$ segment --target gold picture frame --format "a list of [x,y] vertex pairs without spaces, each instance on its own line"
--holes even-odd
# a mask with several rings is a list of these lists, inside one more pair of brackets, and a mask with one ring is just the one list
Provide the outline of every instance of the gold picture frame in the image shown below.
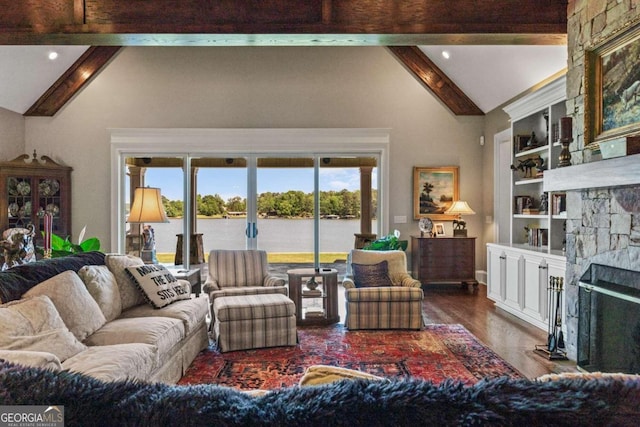
[[414,219],[418,219],[427,217],[433,220],[452,220],[458,217],[455,215],[448,215],[444,213],[451,205],[454,201],[459,199],[459,189],[458,176],[459,168],[456,166],[448,166],[446,167],[414,167],[413,188]]
[[640,131],[640,24],[636,23],[634,27],[605,41],[594,48],[585,51],[585,102],[584,125],[584,141],[585,147],[596,144],[600,141],[624,137]]

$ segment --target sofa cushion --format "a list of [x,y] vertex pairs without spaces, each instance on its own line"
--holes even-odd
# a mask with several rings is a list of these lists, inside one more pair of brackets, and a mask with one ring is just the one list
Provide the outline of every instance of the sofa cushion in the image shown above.
[[105,260],[105,255],[100,252],[85,252],[63,257],[51,259],[45,259],[16,266],[6,271],[0,273],[0,302],[7,302],[21,298],[24,293],[32,287],[58,274],[68,270],[77,271],[85,265],[103,265]]
[[[162,308],[176,301],[190,298],[190,285],[185,290],[185,285],[181,283],[162,265],[146,264],[147,265],[128,267],[125,270],[131,279],[141,291],[147,301],[155,308]],[[186,282],[188,286],[190,282]]]
[[209,313],[209,305],[208,298],[203,297],[186,300],[178,301],[172,304],[159,309],[155,309],[149,305],[141,305],[125,311],[121,314],[121,318],[154,317],[167,317],[181,320],[184,325],[186,334],[189,335],[201,325]]
[[106,324],[100,329],[86,339],[84,343],[89,346],[104,346],[129,343],[139,343],[152,345],[158,349],[158,354],[161,362],[165,362],[163,358],[171,355],[171,349],[185,337],[185,331],[182,321],[165,317],[149,317],[145,318],[120,318]]
[[49,297],[43,295],[11,302],[0,306],[0,348],[8,350],[24,350],[53,353],[61,362],[85,350],[86,346],[79,342],[73,334],[67,328]]
[[114,345],[90,347],[85,351],[64,361],[61,366],[68,371],[82,373],[101,380],[108,381],[131,379],[147,380],[158,364],[156,347],[148,344],[131,343]]
[[17,350],[4,350],[0,349],[0,359],[8,361],[25,366],[30,366],[53,370],[60,370],[62,369],[60,361],[57,356],[52,353],[43,351]]
[[78,271],[78,274],[83,281],[89,292],[99,306],[107,321],[111,321],[120,316],[122,310],[121,297],[115,277],[110,271],[107,266],[85,266]]
[[216,299],[213,303],[213,309],[215,318],[221,322],[246,320],[265,319],[294,316],[296,314],[294,301],[281,294],[265,294],[263,295],[229,296]]
[[356,287],[360,288],[363,287],[379,287],[394,286],[389,276],[388,269],[388,263],[386,260],[375,264],[362,264],[352,263],[353,274]]
[[34,287],[25,293],[26,297],[32,296],[45,295],[49,297],[55,306],[65,324],[77,339],[81,341],[105,324],[106,320],[96,301],[92,298],[84,284],[78,275],[72,271],[66,271],[47,280]]
[[145,298],[137,287],[131,280],[125,270],[127,267],[144,265],[143,259],[131,255],[107,254],[105,258],[105,263],[111,272],[115,276],[118,286],[123,310],[145,303]]
[[[424,294],[422,288],[404,287],[394,287],[373,287],[362,289],[345,289],[345,300],[348,302],[373,302],[377,303],[384,302],[409,302],[414,301],[419,302],[424,299]],[[366,305],[361,306],[361,310],[366,310]]]

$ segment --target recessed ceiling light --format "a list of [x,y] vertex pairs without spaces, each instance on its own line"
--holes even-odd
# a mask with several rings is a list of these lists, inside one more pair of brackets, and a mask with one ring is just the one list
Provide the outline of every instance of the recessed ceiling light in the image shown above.
[[58,53],[54,51],[52,51],[48,54],[48,58],[51,60],[55,60],[58,56]]
[[450,57],[450,53],[448,51],[444,50],[443,52],[442,50],[442,55],[445,59],[449,59]]

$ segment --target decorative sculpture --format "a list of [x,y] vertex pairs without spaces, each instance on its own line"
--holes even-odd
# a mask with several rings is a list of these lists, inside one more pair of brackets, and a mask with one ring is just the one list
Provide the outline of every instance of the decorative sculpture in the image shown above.
[[3,240],[0,240],[0,247],[2,248],[3,260],[2,269],[3,271],[14,266],[29,262],[35,261],[35,253],[33,243],[33,237],[35,234],[35,228],[32,223],[25,228],[13,228],[5,230],[2,235]]

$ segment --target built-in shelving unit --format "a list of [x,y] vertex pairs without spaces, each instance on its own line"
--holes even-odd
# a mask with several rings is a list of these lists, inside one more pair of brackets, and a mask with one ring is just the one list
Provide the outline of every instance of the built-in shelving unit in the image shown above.
[[511,118],[512,126],[512,164],[510,228],[510,242],[487,243],[487,295],[499,307],[542,329],[547,329],[549,320],[549,280],[564,279],[566,270],[566,258],[564,253],[566,212],[566,194],[564,190],[550,191],[548,185],[548,175],[565,168],[558,168],[561,146],[558,142],[560,118],[566,116],[566,78],[562,76],[536,91],[525,96],[504,108]]
[[563,76],[503,109],[511,116],[513,144],[512,183],[511,241],[512,245],[537,252],[563,255],[565,235],[565,223],[566,213],[553,210],[554,194],[543,189],[544,175],[558,167],[561,146],[558,141],[560,118],[566,115],[565,99],[566,95],[566,78]]

